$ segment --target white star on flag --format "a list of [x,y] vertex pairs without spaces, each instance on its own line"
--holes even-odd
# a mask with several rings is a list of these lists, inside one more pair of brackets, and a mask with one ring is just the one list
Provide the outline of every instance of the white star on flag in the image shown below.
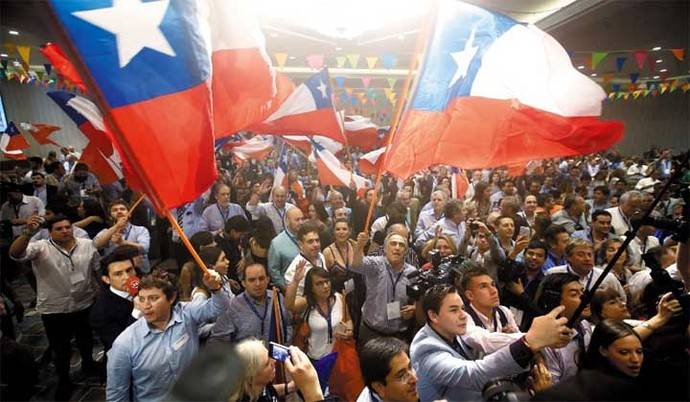
[[317,88],[322,94],[322,96],[325,100],[327,97],[327,87],[324,83],[324,82],[320,80],[319,82],[319,86],[317,86]]
[[454,52],[450,54],[457,65],[457,69],[448,86],[450,89],[460,78],[464,78],[467,74],[470,64],[477,52],[479,46],[474,46],[474,43],[476,27],[472,29],[472,30],[469,38],[465,44],[465,48],[459,52]]
[[164,0],[148,2],[143,2],[139,0],[113,0],[113,7],[75,12],[73,15],[115,35],[120,69],[124,67],[145,47],[174,57],[175,53],[159,27],[164,17],[169,4],[169,0]]

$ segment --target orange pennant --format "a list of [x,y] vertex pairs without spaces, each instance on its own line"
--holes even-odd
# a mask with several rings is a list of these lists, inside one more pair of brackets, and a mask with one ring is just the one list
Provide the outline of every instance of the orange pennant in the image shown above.
[[681,61],[684,59],[684,49],[680,48],[674,48],[676,49],[671,49],[671,51],[678,60]]

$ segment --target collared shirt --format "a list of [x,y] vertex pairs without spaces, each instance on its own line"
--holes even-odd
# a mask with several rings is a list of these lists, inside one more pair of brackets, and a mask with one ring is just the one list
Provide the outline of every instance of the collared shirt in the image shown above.
[[129,301],[133,301],[133,296],[128,293],[129,292],[119,290],[114,288],[111,286],[110,285],[109,289],[111,292],[120,297]]
[[[587,240],[593,244],[594,244],[594,238],[593,240],[592,230],[594,229],[588,228],[590,229],[586,229],[575,231],[577,232],[572,233],[571,238],[578,238],[582,239]],[[614,239],[619,237],[613,233],[607,233],[605,238],[604,241],[608,240],[609,239]]]
[[[45,207],[43,202],[39,198],[32,196],[22,195],[22,199],[20,203],[16,205],[10,204],[9,201],[5,202],[0,209],[0,220],[24,219],[36,214],[41,215],[45,215]],[[12,229],[13,237],[19,236],[24,228],[25,224],[20,225],[12,225]]]
[[374,391],[368,387],[365,386],[364,388],[358,396],[356,402],[383,402],[381,398]]
[[458,224],[446,217],[444,217],[418,237],[414,244],[419,250],[423,247],[427,241],[435,237],[436,228],[440,226],[442,229],[442,234],[449,236],[455,243],[457,249],[459,249],[465,235],[466,229],[466,224],[464,221]]
[[[31,236],[30,242],[33,242],[41,240],[50,240],[50,234],[47,228],[41,228],[32,238]],[[74,237],[77,238],[90,239],[89,235],[85,230],[79,227],[72,225],[73,233]]]
[[367,290],[366,299],[362,308],[363,319],[365,324],[382,333],[392,334],[404,331],[407,327],[407,323],[400,318],[389,320],[387,316],[387,304],[396,301],[400,303],[400,307],[410,304],[406,288],[410,282],[408,275],[418,270],[406,262],[400,272],[394,272],[386,257],[364,257],[362,263],[359,267],[351,266],[351,270],[364,276]]
[[652,235],[646,237],[644,241],[637,236],[633,239],[629,245],[628,250],[630,257],[631,264],[639,266],[643,268],[647,267],[643,259],[642,260],[642,255],[651,248],[658,247],[660,243],[659,239]]
[[48,205],[47,194],[47,186],[43,186],[39,188],[34,188],[33,195],[38,198],[42,201],[44,205]]
[[79,201],[83,198],[87,198],[88,196],[85,190],[102,190],[99,181],[93,173],[89,172],[85,181],[81,182],[75,180],[72,173],[65,177],[58,190],[60,191],[65,191],[72,201]]
[[285,215],[289,209],[296,208],[293,204],[287,202],[283,208],[279,208],[271,202],[266,203],[260,203],[257,205],[253,206],[248,203],[246,205],[246,209],[252,216],[254,220],[264,216],[269,218],[272,222],[276,233],[279,233],[285,229],[285,225],[284,221]]
[[542,266],[541,270],[545,274],[550,268],[567,264],[567,260],[566,260],[565,256],[558,257],[550,251],[547,251],[547,254],[545,262]]
[[[203,219],[200,212],[203,207],[204,199],[200,197],[192,203],[188,203],[171,211],[174,217],[178,218],[178,223],[181,223],[181,226],[187,238],[191,238],[196,233],[202,230]],[[180,239],[176,230],[172,230],[172,240],[179,243]]]
[[545,364],[551,375],[552,382],[555,384],[567,379],[576,375],[578,371],[578,363],[580,352],[588,347],[591,337],[593,327],[587,320],[581,320],[578,335],[574,338],[564,347],[558,349],[549,347],[542,349],[542,353],[544,357]]
[[436,216],[433,209],[430,210],[422,211],[419,216],[416,227],[414,233],[414,238],[416,239],[419,237],[430,228],[437,223],[440,219],[444,217],[443,213],[438,219]]
[[[314,266],[311,262],[300,253],[295,257],[286,270],[284,275],[285,283],[288,284],[291,282],[294,276],[297,266],[300,261],[305,261],[306,263],[305,277],[301,280],[298,286],[297,293],[298,296],[302,296],[304,293],[304,284],[306,275]],[[317,263],[317,267],[321,268],[326,269],[325,259],[322,253],[320,251],[316,259]]]
[[[244,292],[232,299],[229,306],[217,319],[210,336],[208,342],[230,343],[239,342],[244,339],[252,337],[266,341],[275,341],[273,319],[273,294],[272,290],[267,290],[265,299],[260,303]],[[289,315],[284,304],[284,298],[279,293],[279,300],[283,319],[284,343],[289,344],[292,338],[292,329],[289,322]]]
[[[594,266],[591,271],[587,275],[583,276],[578,275],[570,266],[568,263],[567,265],[558,266],[551,268],[546,272],[547,275],[557,273],[571,273],[581,278],[579,281],[582,284],[585,290],[590,290],[596,282],[603,272],[603,269]],[[626,294],[620,282],[612,273],[607,274],[598,290],[607,288],[611,288],[617,291],[623,300],[627,300]]]
[[280,286],[286,286],[284,275],[285,272],[294,259],[300,252],[295,235],[285,230],[272,239],[268,252],[268,268],[273,284]]
[[176,304],[173,308],[171,318],[163,331],[151,328],[145,319],[140,319],[126,329],[118,336],[108,354],[107,372],[106,401],[129,401],[130,383],[133,388],[133,401],[159,401],[165,397],[181,372],[186,368],[198,352],[198,335],[197,328],[200,323],[214,319],[228,307],[228,299],[223,295],[213,295],[210,300]]
[[[144,273],[148,273],[150,270],[150,265],[148,255],[150,244],[150,234],[147,228],[143,226],[133,225],[128,222],[122,233],[122,239],[126,241],[136,243],[143,249],[142,256],[142,265],[139,269]],[[111,253],[118,246],[110,240],[107,245],[103,250],[103,255],[105,256]],[[96,240],[105,234],[108,229],[104,229],[93,238]]]
[[566,209],[562,209],[556,213],[552,216],[552,224],[560,225],[564,227],[569,234],[571,234],[578,230],[588,229],[587,223],[585,219],[584,213],[579,215],[577,218],[570,216]]
[[99,268],[99,254],[91,240],[77,238],[73,250],[65,250],[50,240],[41,240],[29,243],[23,255],[14,260],[21,261],[31,261],[33,270],[37,281],[37,298],[36,311],[41,314],[69,313],[84,310],[94,303],[96,292],[96,273]]
[[225,224],[227,220],[234,216],[241,216],[246,218],[246,215],[243,209],[237,204],[231,203],[226,207],[222,207],[217,203],[207,206],[202,214],[201,218],[200,231],[209,231],[215,233],[224,230]]
[[[492,317],[487,317],[477,309],[470,303],[467,308],[473,309],[473,314],[468,314],[468,318],[473,321],[475,325],[485,329],[489,332],[493,333],[498,332],[502,332],[504,325],[501,321],[499,313],[495,310],[500,308],[507,320],[505,326],[512,326],[517,332],[518,327],[512,312],[507,307],[499,306],[493,310],[493,314]],[[480,319],[480,324],[474,321],[475,316]]]

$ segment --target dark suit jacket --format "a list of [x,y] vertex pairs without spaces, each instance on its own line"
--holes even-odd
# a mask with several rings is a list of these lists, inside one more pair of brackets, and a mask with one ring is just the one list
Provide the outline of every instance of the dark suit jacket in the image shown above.
[[123,298],[117,295],[105,287],[101,287],[95,302],[90,311],[90,321],[94,331],[104,345],[104,350],[108,351],[119,334],[135,321],[131,314],[133,307],[133,302]]

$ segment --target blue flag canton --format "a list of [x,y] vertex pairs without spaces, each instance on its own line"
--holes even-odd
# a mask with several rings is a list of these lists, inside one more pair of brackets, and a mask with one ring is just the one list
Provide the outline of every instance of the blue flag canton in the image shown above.
[[10,121],[7,126],[4,132],[5,133],[11,137],[12,136],[19,135],[20,133],[14,122]]
[[287,173],[289,168],[288,161],[288,155],[287,150],[285,144],[282,144],[279,156],[278,165],[279,169],[280,169],[285,173]]
[[476,6],[454,1],[444,1],[439,10],[435,29],[428,47],[421,74],[412,102],[412,109],[428,111],[443,111],[451,100],[456,97],[469,96],[476,75],[481,66],[482,57],[497,38],[517,24],[517,22],[505,16],[493,13]]
[[[199,12],[196,2],[184,0],[169,0],[141,1],[139,5],[160,7],[163,13],[160,24],[146,20],[147,35],[138,32],[140,27],[127,20],[113,22],[113,15],[125,15],[127,9],[120,5],[117,13],[112,12],[118,3],[111,0],[50,0],[53,8],[97,84],[111,107],[119,107],[190,89],[207,80],[211,74],[210,58],[205,40],[198,25]],[[123,52],[128,53],[125,61],[120,60]],[[132,18],[139,23],[143,18]]]
[[328,108],[333,108],[332,99],[332,89],[330,85],[328,70],[325,68],[318,73],[312,76],[303,83],[310,91],[313,98],[317,109]]
[[80,126],[88,120],[80,113],[68,104],[71,99],[75,97],[75,95],[71,93],[63,91],[50,91],[46,94],[57,103],[70,118],[74,121],[77,126]]

